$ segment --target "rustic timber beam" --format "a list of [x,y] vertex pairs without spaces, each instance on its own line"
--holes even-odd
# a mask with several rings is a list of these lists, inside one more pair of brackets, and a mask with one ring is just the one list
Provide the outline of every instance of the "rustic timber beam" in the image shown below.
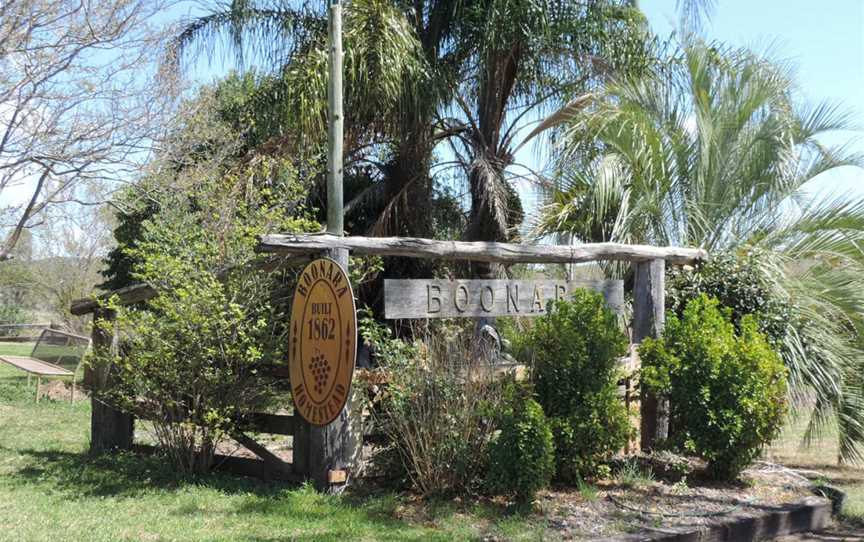
[[106,300],[116,295],[120,305],[127,305],[137,303],[151,299],[157,295],[156,290],[148,284],[136,284],[112,291],[100,296],[80,299],[73,301],[70,308],[70,312],[74,315],[83,315],[91,313],[98,309],[102,301]]
[[708,257],[706,250],[696,248],[668,247],[606,243],[575,245],[531,245],[491,242],[444,241],[421,238],[389,237],[340,237],[329,234],[270,234],[262,236],[258,248],[259,252],[287,254],[313,254],[335,249],[346,249],[357,255],[370,255],[479,261],[505,264],[528,263],[575,263],[602,260],[612,260],[638,262],[661,259],[673,264],[691,264]]

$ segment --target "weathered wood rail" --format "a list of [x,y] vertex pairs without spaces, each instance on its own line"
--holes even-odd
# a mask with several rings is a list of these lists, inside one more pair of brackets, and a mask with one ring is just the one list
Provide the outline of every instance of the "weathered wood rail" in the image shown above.
[[42,330],[53,326],[51,323],[16,323],[12,324],[0,324],[0,342],[35,342],[38,338],[38,333],[35,335],[23,335],[17,334],[22,331],[31,330]]
[[708,257],[704,249],[677,247],[657,247],[646,245],[630,245],[614,243],[603,243],[576,245],[530,245],[494,242],[479,242],[445,241],[421,238],[383,237],[339,237],[329,234],[271,234],[262,236],[258,248],[260,252],[284,254],[314,254],[336,249],[348,250],[355,255],[370,255],[433,259],[464,260],[505,264],[528,263],[577,263],[601,260],[639,262],[659,259],[678,265],[694,263]]

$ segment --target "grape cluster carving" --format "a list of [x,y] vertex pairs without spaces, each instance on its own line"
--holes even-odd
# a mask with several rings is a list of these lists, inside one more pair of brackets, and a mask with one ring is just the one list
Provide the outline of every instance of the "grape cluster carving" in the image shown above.
[[314,388],[317,394],[322,394],[331,371],[331,365],[323,353],[319,353],[312,357],[309,367],[314,379]]

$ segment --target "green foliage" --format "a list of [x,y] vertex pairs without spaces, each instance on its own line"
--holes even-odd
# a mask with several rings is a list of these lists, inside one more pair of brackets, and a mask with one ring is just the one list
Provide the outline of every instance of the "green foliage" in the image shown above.
[[617,395],[618,359],[627,352],[627,339],[619,327],[616,316],[606,305],[602,294],[578,289],[571,301],[557,301],[550,304],[548,314],[538,319],[530,332],[529,342],[533,353],[535,386],[538,400],[550,422],[555,439],[557,477],[569,483],[603,474],[601,464],[624,445],[631,432],[625,407]]
[[713,252],[709,261],[701,263],[696,269],[675,267],[670,270],[666,290],[666,306],[680,318],[688,303],[702,294],[717,299],[722,306],[731,309],[732,322],[739,328],[742,318],[747,315],[754,315],[760,330],[776,349],[782,347],[788,335],[794,331],[790,327],[793,321],[794,307],[789,295],[782,295],[776,287],[777,277],[772,275],[768,258],[759,249]]
[[[200,271],[192,261],[168,257],[149,261],[145,264],[158,271],[160,296],[148,301],[143,309],[121,309],[118,314],[119,326],[128,338],[123,344],[123,356],[108,361],[115,362],[118,387],[110,391],[110,399],[129,411],[146,413],[145,418],[153,418],[157,438],[178,467],[186,471],[201,472],[208,470],[217,443],[235,430],[245,414],[261,408],[269,398],[271,386],[257,374],[262,363],[272,363],[282,359],[278,316],[268,302],[270,282],[250,276],[232,278],[226,283],[221,282],[212,274]],[[154,278],[148,271],[141,274],[142,278]]]
[[1,304],[0,307],[0,323],[6,324],[29,323],[29,314],[20,305]]
[[420,345],[397,338],[389,327],[375,320],[370,310],[366,308],[358,310],[358,325],[360,337],[365,341],[378,361],[379,365],[394,370],[408,367],[418,354]]
[[142,236],[144,222],[156,214],[158,207],[152,202],[142,202],[139,208],[131,209],[116,215],[118,224],[113,233],[117,246],[110,251],[106,258],[106,267],[101,273],[106,280],[99,286],[106,291],[115,290],[132,284],[136,281],[132,277],[133,268],[140,262],[131,258],[129,254],[129,249],[136,250],[138,241]]
[[[94,363],[116,363],[118,384],[106,399],[153,420],[157,439],[180,469],[198,472],[208,470],[217,443],[241,427],[244,416],[265,406],[273,395],[272,382],[260,374],[260,365],[278,363],[284,359],[285,299],[274,296],[291,277],[259,271],[253,266],[258,236],[269,231],[315,231],[318,227],[299,203],[307,193],[288,163],[277,159],[257,157],[242,165],[230,168],[221,163],[214,169],[191,169],[164,179],[151,179],[148,185],[158,197],[157,211],[137,225],[134,240],[121,248],[132,267],[131,280],[148,283],[160,294],[139,307],[117,307],[117,322],[125,338],[121,357],[114,352]],[[193,189],[180,191],[167,189],[178,184]]]
[[[773,343],[779,335],[784,337],[780,352],[789,370],[790,392],[798,407],[806,407],[816,398],[812,430],[839,422],[842,457],[864,459],[864,389],[854,384],[864,352],[855,339],[864,331],[864,259],[860,248],[864,239],[864,198],[859,196],[813,197],[809,184],[825,172],[841,167],[862,167],[864,157],[842,141],[829,146],[823,143],[825,134],[849,128],[851,117],[845,109],[828,101],[809,105],[797,97],[792,66],[747,49],[734,49],[685,34],[654,72],[640,77],[624,77],[604,86],[598,102],[571,114],[561,136],[564,151],[558,155],[558,180],[539,221],[538,234],[568,234],[584,242],[605,241],[703,247],[712,254],[760,248],[759,261],[743,261],[744,268],[764,267],[753,276],[746,268],[733,272],[730,280],[743,279],[740,285],[723,285],[711,293],[741,313],[753,309],[763,311],[758,325]],[[771,300],[793,299],[791,326],[783,334],[782,309]],[[775,293],[759,299],[757,294],[765,292],[760,272],[766,271]],[[609,264],[605,271],[619,276],[629,269]],[[754,298],[743,295],[751,278],[757,286]]]
[[[249,124],[255,124],[245,109],[258,83],[252,75],[240,76],[233,74],[211,86],[203,87],[195,97],[184,102],[161,153],[152,161],[143,179],[115,197],[118,225],[114,232],[117,247],[109,253],[102,288],[110,290],[126,286],[138,280],[132,275],[142,260],[136,255],[148,222],[162,219],[156,215],[189,213],[199,218],[201,227],[226,228],[228,224],[244,223],[249,236],[270,231],[313,231],[317,229],[311,210],[304,206],[310,187],[299,181],[304,163],[254,151],[248,131]],[[218,217],[219,209],[229,209],[227,216]],[[257,223],[251,220],[252,213],[259,213]]]
[[643,341],[640,350],[643,370],[642,384],[657,393],[668,395],[670,402],[670,424],[673,444],[707,459],[710,471],[716,478],[733,479],[759,454],[761,448],[778,435],[786,410],[786,371],[779,357],[771,348],[764,335],[758,331],[755,319],[749,315],[740,320],[740,333],[736,334],[729,310],[721,310],[718,301],[702,294],[686,306],[682,318],[670,314],[662,339]]
[[406,477],[415,489],[425,495],[461,493],[475,491],[481,488],[487,465],[488,447],[494,433],[496,415],[505,408],[505,382],[489,376],[490,353],[473,339],[473,334],[445,328],[424,336],[410,345],[394,338],[388,329],[366,320],[361,327],[361,334],[371,345],[379,366],[387,373],[389,382],[373,412],[376,423],[392,443],[396,461],[386,455],[382,458],[390,468],[397,467],[402,473],[395,478]]
[[499,421],[500,433],[490,446],[489,455],[489,470],[487,481],[489,488],[495,493],[515,496],[518,503],[523,504],[530,503],[538,490],[547,486],[554,474],[555,464],[554,442],[550,427],[541,406],[534,399],[518,391],[512,394],[512,399],[503,412]]

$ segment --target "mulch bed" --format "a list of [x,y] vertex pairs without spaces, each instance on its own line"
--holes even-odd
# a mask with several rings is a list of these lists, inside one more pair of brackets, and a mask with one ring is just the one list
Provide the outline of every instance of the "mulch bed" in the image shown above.
[[540,498],[540,506],[547,519],[551,537],[566,540],[584,540],[610,538],[630,533],[639,533],[654,536],[683,529],[704,530],[736,518],[759,515],[814,496],[810,482],[789,469],[769,464],[758,464],[744,473],[739,483],[722,484],[696,480],[673,483],[661,481],[644,481],[638,485],[623,486],[610,482],[598,483],[596,494],[588,494],[570,489],[544,492]]

